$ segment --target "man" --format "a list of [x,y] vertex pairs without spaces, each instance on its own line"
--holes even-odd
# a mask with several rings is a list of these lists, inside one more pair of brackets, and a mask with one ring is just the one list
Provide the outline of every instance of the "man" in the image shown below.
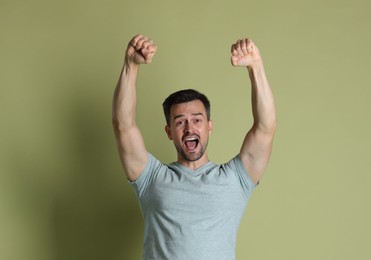
[[273,139],[276,127],[276,116],[273,96],[264,70],[262,58],[256,45],[249,39],[238,40],[231,48],[231,61],[233,66],[246,67],[251,81],[252,99],[253,125],[246,135],[238,155],[225,164],[218,165],[210,162],[206,150],[209,136],[213,127],[210,117],[210,105],[207,97],[195,90],[181,90],[170,95],[163,104],[166,121],[165,131],[169,139],[173,141],[177,152],[177,161],[168,165],[162,163],[146,150],[142,136],[136,124],[136,81],[140,64],[150,64],[157,48],[153,41],[142,35],[137,35],[129,42],[122,71],[115,92],[113,102],[113,122],[120,158],[127,177],[132,184],[139,199],[145,223],[144,246],[143,259],[196,260],[228,260],[235,259],[235,251],[237,230],[249,197],[251,193],[263,175],[271,155]]

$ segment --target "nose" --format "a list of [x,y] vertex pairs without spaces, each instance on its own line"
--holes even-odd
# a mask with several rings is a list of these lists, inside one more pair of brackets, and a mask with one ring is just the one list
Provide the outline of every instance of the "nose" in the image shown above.
[[192,133],[193,131],[193,126],[191,122],[187,121],[186,121],[184,129],[185,134],[186,133]]

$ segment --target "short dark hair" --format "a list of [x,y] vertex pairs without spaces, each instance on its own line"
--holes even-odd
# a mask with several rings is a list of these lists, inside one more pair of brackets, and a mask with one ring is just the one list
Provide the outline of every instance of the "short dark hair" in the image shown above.
[[203,94],[193,89],[183,89],[185,90],[180,90],[168,96],[162,104],[165,117],[167,125],[171,124],[170,123],[170,112],[172,105],[188,102],[195,100],[200,100],[203,104],[205,108],[208,121],[209,119],[210,121],[210,103],[207,97]]

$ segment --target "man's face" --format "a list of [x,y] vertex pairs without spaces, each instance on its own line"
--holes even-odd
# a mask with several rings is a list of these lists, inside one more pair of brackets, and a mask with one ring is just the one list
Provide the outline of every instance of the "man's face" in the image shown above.
[[169,139],[172,140],[178,152],[182,159],[188,161],[197,161],[204,155],[207,147],[209,136],[212,130],[212,122],[208,121],[206,111],[203,103],[199,100],[192,101],[178,104],[172,106],[170,112],[170,124],[165,129]]

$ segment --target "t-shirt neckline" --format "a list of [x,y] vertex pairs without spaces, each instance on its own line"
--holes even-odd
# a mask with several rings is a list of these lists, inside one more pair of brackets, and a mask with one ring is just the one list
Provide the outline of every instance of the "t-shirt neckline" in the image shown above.
[[187,172],[188,173],[195,175],[197,175],[204,172],[205,169],[210,168],[210,166],[214,165],[214,163],[213,162],[209,160],[209,161],[202,165],[196,169],[194,170],[183,165],[178,162],[174,162],[169,164],[181,169],[182,170]]

